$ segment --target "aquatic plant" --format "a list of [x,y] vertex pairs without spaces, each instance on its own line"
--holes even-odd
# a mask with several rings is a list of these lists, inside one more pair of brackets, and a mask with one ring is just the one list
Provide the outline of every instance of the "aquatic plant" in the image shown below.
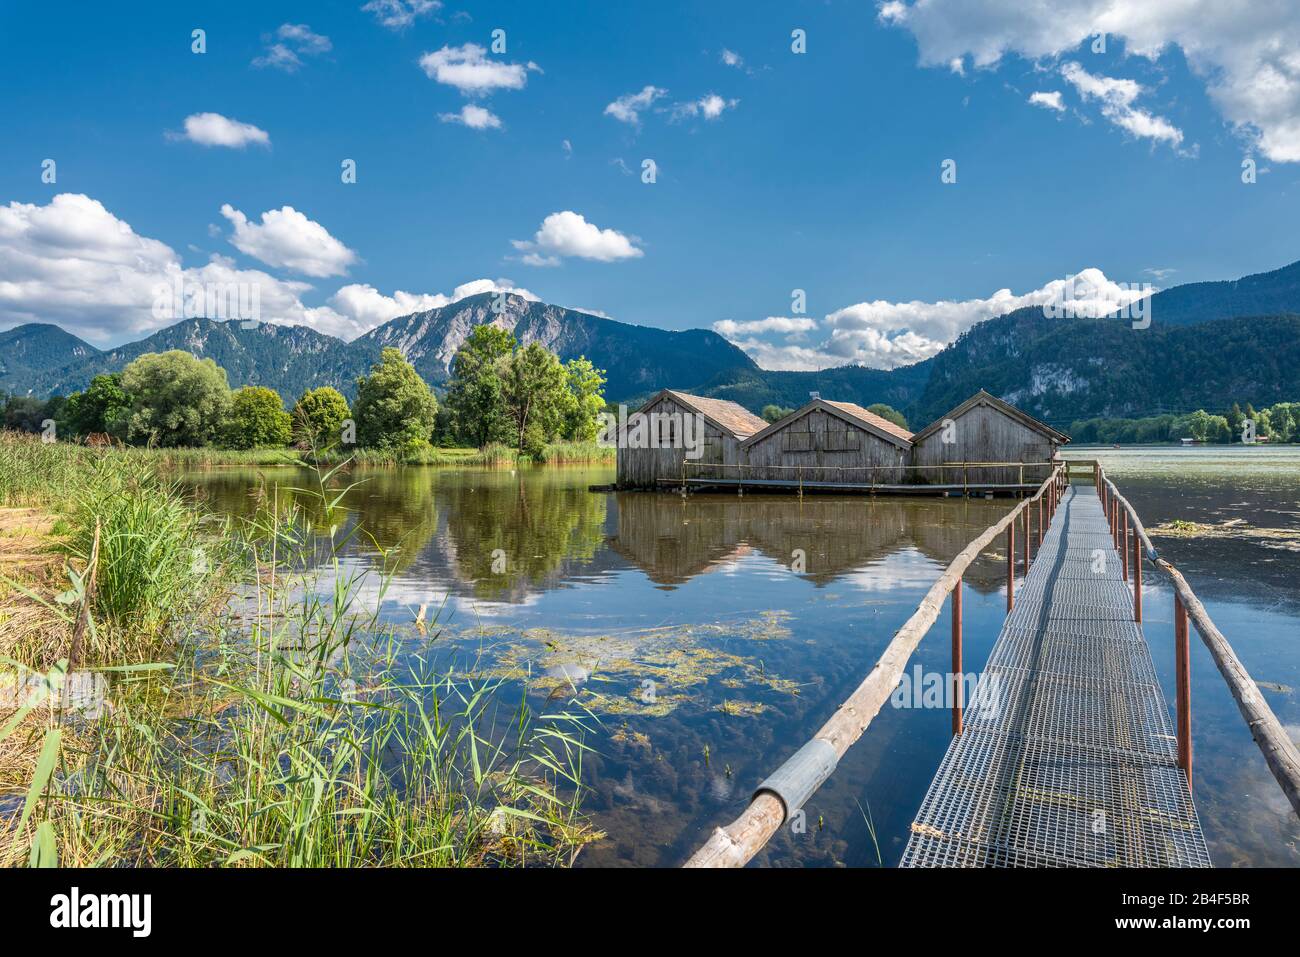
[[[42,613],[28,634],[65,649],[82,628],[88,668],[71,672],[66,658],[43,666],[29,641],[7,640],[3,662],[15,706],[0,713],[0,861],[10,864],[244,866],[456,866],[569,863],[585,844],[597,838],[580,811],[586,716],[559,711],[537,720],[524,701],[506,700],[501,680],[455,680],[439,673],[379,624],[376,607],[360,600],[361,579],[340,566],[340,548],[358,527],[340,536],[343,465],[317,471],[315,489],[298,489],[289,503],[271,489],[254,517],[242,526],[214,528],[133,458],[111,451],[84,463],[85,450],[65,446],[25,451],[69,466],[66,555],[68,580],[58,598],[43,594],[38,582],[14,582],[0,615],[10,616],[18,604]],[[218,560],[196,576],[187,549],[206,528]],[[94,677],[88,699],[68,696],[76,675]],[[41,498],[29,479],[11,486],[32,502]],[[311,494],[319,499],[311,509],[297,504]]]

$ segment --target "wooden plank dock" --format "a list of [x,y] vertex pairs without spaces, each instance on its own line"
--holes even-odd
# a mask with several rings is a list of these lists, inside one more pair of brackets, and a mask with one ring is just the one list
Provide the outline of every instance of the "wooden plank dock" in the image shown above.
[[1176,737],[1124,573],[1126,568],[1097,495],[1072,488],[1066,491],[994,646],[959,735],[954,737],[915,819],[901,866],[1209,867],[1210,860],[1184,771],[1179,766]]

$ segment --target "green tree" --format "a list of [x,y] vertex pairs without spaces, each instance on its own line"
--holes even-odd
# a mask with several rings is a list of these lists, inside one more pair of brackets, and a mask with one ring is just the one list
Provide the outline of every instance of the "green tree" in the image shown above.
[[291,438],[291,420],[278,393],[269,388],[257,386],[245,386],[235,391],[232,398],[230,410],[222,431],[225,445],[230,448],[243,449],[286,446]]
[[561,433],[565,439],[580,442],[590,442],[595,440],[600,426],[600,416],[605,406],[603,388],[606,381],[603,370],[596,369],[590,361],[581,356],[564,364],[567,397],[563,405],[564,422]]
[[2,420],[4,428],[34,433],[43,432],[43,422],[47,419],[56,418],[60,409],[67,401],[57,396],[47,400],[27,396],[9,395],[4,403]]
[[545,443],[557,437],[563,424],[563,411],[567,390],[567,380],[565,370],[556,355],[535,342],[518,349],[509,356],[498,361],[506,412],[511,422],[515,448],[534,457],[539,455]]
[[410,452],[428,446],[437,415],[437,401],[430,389],[397,348],[383,348],[380,361],[372,366],[370,375],[359,378],[357,397],[353,410],[359,444],[363,447],[395,452]]
[[1300,423],[1295,412],[1300,411],[1300,407],[1293,403],[1277,403],[1269,409],[1270,425],[1273,439],[1278,442],[1291,442],[1297,440]]
[[1238,403],[1234,402],[1226,418],[1227,425],[1229,432],[1239,440],[1242,433],[1243,424],[1246,417],[1242,411]]
[[304,448],[327,449],[341,443],[343,423],[350,417],[349,406],[344,396],[336,389],[327,386],[305,391],[296,404],[292,414],[293,441]]
[[447,410],[445,430],[453,441],[480,448],[492,442],[508,442],[511,432],[510,424],[506,411],[499,363],[511,355],[518,345],[512,333],[492,325],[480,325],[473,330],[456,352],[451,365],[452,379],[448,384],[444,399]]
[[759,416],[769,423],[773,423],[777,422],[791,414],[795,409],[782,407],[775,404],[768,404],[763,407]]
[[62,433],[79,437],[97,433],[109,433],[115,430],[118,420],[128,414],[132,400],[121,384],[121,372],[95,375],[86,390],[72,393],[67,399],[59,418],[59,428]]
[[868,411],[904,429],[908,428],[907,420],[901,413],[892,407],[884,403],[876,403],[867,407]]
[[212,442],[217,435],[230,407],[231,398],[226,372],[210,358],[200,360],[188,352],[173,350],[163,353],[146,353],[128,364],[122,371],[121,386],[131,397],[130,410],[117,421],[128,440],[166,447],[197,446]]

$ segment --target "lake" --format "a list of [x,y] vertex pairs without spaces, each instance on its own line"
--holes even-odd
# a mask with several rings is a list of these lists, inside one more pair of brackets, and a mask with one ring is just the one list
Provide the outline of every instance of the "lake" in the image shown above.
[[[1011,500],[711,494],[591,493],[588,485],[613,481],[613,468],[552,467],[511,471],[432,468],[356,471],[345,505],[366,534],[350,540],[345,564],[373,576],[365,599],[379,601],[381,567],[392,573],[378,609],[420,655],[464,674],[505,679],[515,696],[526,695],[535,713],[586,708],[593,717],[592,753],[584,759],[585,808],[608,839],[583,850],[578,866],[677,866],[718,826],[740,813],[755,785],[811,736],[862,678],[948,561],[1011,506]],[[1281,690],[1265,692],[1282,722],[1300,738],[1300,579],[1300,449],[1073,450],[1074,457],[1099,457],[1151,528],[1179,519],[1212,525],[1210,538],[1156,537],[1157,548],[1183,570],[1256,679]],[[949,741],[951,713],[930,701],[910,700],[886,706],[807,807],[802,833],[784,827],[756,859],[758,865],[893,866],[901,855],[913,817]],[[1203,646],[1194,638],[1192,666],[1195,794],[1215,862],[1220,865],[1300,865],[1300,829]],[[1005,614],[1005,554],[994,548],[967,572],[964,597],[965,667],[982,668]],[[186,481],[213,510],[249,514],[260,479],[256,470],[219,470],[186,476]],[[1144,602],[1146,631],[1163,687],[1173,690],[1172,594],[1150,573]],[[912,659],[924,674],[947,672],[950,653],[946,610]],[[308,483],[291,469],[268,469],[260,474],[283,489]],[[421,605],[439,620],[425,635],[413,623]]]

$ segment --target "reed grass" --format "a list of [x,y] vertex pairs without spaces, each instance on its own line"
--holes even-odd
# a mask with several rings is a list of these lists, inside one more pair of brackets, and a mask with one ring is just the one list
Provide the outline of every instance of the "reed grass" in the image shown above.
[[[570,863],[585,844],[599,838],[581,812],[588,715],[559,709],[540,719],[500,681],[477,682],[442,674],[409,638],[382,624],[377,612],[387,584],[349,571],[340,556],[351,532],[341,535],[344,463],[316,471],[315,485],[283,500],[270,488],[256,517],[237,527],[207,522],[138,455],[0,439],[0,494],[5,502],[43,503],[63,513],[68,583],[60,595],[43,594],[30,583],[14,582],[6,603],[22,598],[42,616],[0,647],[10,701],[0,698],[0,863],[73,866],[466,866]],[[85,664],[72,673],[61,651],[87,622]],[[88,675],[108,685],[107,700],[70,696],[75,679]],[[6,459],[61,468],[59,481],[46,483]],[[196,573],[193,552],[198,542],[209,562]],[[308,510],[297,503],[310,494],[319,497]]]
[[[9,500],[10,494],[32,491],[31,475],[23,469],[30,464],[64,468],[75,462],[79,468],[89,467],[97,460],[109,456],[114,462],[152,468],[158,471],[299,466],[308,461],[328,467],[343,462],[372,467],[393,467],[408,465],[512,468],[532,464],[613,464],[616,450],[590,442],[559,442],[545,445],[535,460],[501,443],[492,443],[482,449],[429,447],[407,454],[384,450],[333,448],[316,450],[266,448],[246,450],[232,450],[210,447],[188,448],[121,447],[109,449],[90,448],[70,443],[41,443],[38,438],[22,433],[0,430],[0,504],[25,504]],[[34,490],[38,499],[44,497],[40,490]]]

